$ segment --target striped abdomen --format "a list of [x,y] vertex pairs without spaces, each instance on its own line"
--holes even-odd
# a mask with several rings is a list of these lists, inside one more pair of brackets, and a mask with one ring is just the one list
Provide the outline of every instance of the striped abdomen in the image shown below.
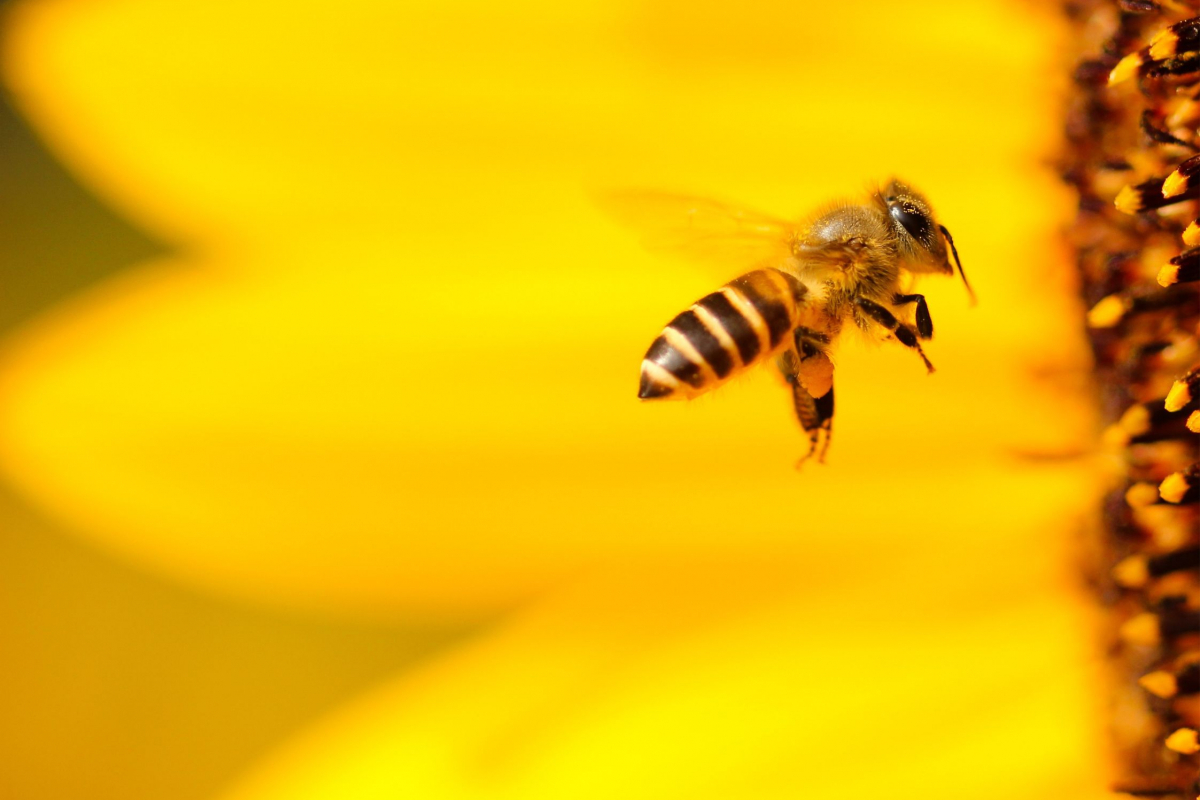
[[739,277],[718,291],[708,295],[674,318],[649,348],[642,363],[639,399],[679,398],[688,399],[714,388],[739,370],[766,359],[785,345],[798,322],[806,287],[794,277],[775,269],[760,269]]

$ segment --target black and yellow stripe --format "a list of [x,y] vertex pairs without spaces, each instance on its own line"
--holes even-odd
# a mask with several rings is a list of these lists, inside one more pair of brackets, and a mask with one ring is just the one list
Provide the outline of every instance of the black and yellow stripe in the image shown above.
[[1176,23],[1168,27],[1155,36],[1148,48],[1148,54],[1151,59],[1158,60],[1164,60],[1188,52],[1200,49],[1200,16]]
[[[1163,40],[1153,52],[1151,47],[1144,48],[1121,59],[1110,72],[1107,83],[1110,87],[1136,76],[1140,80],[1148,78],[1160,78],[1168,76],[1184,76],[1197,71],[1200,66],[1200,51],[1183,52],[1177,49],[1181,40],[1177,38],[1173,40]],[[1171,50],[1172,55],[1156,59],[1154,52],[1164,53]]]
[[1172,198],[1191,193],[1193,194],[1200,185],[1200,154],[1190,158],[1179,164],[1163,181],[1162,193],[1165,198]]
[[1195,569],[1200,562],[1200,547],[1192,546],[1171,552],[1150,556],[1140,553],[1125,558],[1112,569],[1112,575],[1117,584],[1123,587],[1139,589],[1144,587],[1150,582],[1171,574]]
[[1194,695],[1200,693],[1200,662],[1189,662],[1173,670],[1169,669],[1157,670],[1146,675],[1139,679],[1139,684],[1152,694],[1163,699],[1170,699],[1180,696]]
[[644,357],[638,396],[642,399],[691,398],[710,390],[740,370],[765,359],[786,345],[799,320],[800,311],[807,289],[797,278],[775,269],[760,269],[739,277],[718,291],[708,295],[674,318],[654,341]]
[[1166,287],[1179,283],[1186,283],[1200,281],[1200,247],[1194,247],[1171,259],[1158,273],[1157,280],[1161,286]]
[[1188,371],[1185,375],[1174,381],[1164,401],[1164,406],[1167,411],[1174,412],[1181,410],[1195,401],[1200,395],[1200,364]]
[[[1128,214],[1136,214],[1142,211],[1157,209],[1200,196],[1200,184],[1193,183],[1181,173],[1174,172],[1167,178],[1153,178],[1139,184],[1127,186],[1121,189],[1113,202],[1117,209]],[[1170,187],[1172,194],[1165,194],[1164,187],[1169,177],[1173,181]]]
[[1200,501],[1200,461],[1184,469],[1167,476],[1159,485],[1159,496],[1168,503],[1176,504],[1193,503]]

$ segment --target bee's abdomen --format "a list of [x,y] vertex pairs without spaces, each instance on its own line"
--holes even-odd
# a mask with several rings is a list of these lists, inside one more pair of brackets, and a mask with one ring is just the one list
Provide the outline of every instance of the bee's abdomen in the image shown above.
[[796,326],[801,302],[806,292],[805,286],[792,276],[775,269],[760,269],[740,277],[718,291],[708,295],[674,318],[649,348],[642,363],[639,399],[655,399],[673,397],[690,398],[714,388],[737,371],[764,359],[784,345],[788,334]]

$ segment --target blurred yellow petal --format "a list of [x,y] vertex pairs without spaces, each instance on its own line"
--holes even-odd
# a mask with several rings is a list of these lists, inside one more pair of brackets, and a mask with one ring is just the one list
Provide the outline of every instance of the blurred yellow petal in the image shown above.
[[[680,549],[707,552],[768,551],[800,558],[861,547],[893,548],[912,535],[926,535],[930,519],[970,520],[975,534],[1032,524],[1061,513],[1066,497],[1086,497],[1086,476],[1067,470],[1048,476],[996,451],[1055,421],[1027,406],[1028,393],[991,385],[1005,356],[979,366],[962,361],[934,391],[911,362],[890,363],[888,352],[855,351],[837,454],[829,468],[789,469],[798,449],[785,401],[769,381],[706,408],[642,408],[633,401],[625,350],[588,340],[588,329],[570,325],[571,305],[521,306],[524,328],[546,327],[545,359],[511,360],[512,341],[479,340],[471,363],[447,355],[473,348],[458,332],[477,324],[502,331],[513,309],[463,291],[446,298],[429,285],[415,318],[399,326],[393,314],[412,287],[346,279],[331,284],[317,271],[250,281],[165,265],[108,287],[50,317],[11,353],[1,389],[2,463],[16,481],[71,525],[178,575],[260,598],[371,612],[492,610],[548,588],[586,566]],[[576,375],[549,370],[584,350],[595,366]],[[1010,403],[980,417],[977,385],[987,385],[989,401]],[[702,441],[693,429],[706,415],[719,421]],[[884,412],[891,405],[909,408],[902,423]],[[1024,500],[995,514],[998,497]],[[904,388],[874,385],[884,374]],[[773,414],[752,413],[754,402],[767,404]]]
[[[537,199],[551,208],[582,179],[661,186],[682,183],[710,192],[753,187],[759,200],[780,202],[789,213],[893,171],[921,175],[921,185],[1007,175],[1012,155],[1029,156],[1028,142],[1056,130],[1049,115],[997,113],[997,109],[1039,101],[1037,67],[1051,37],[1002,3],[931,3],[920,12],[894,4],[781,8],[771,0],[704,8],[673,0],[622,5],[600,2],[431,3],[354,0],[332,8],[320,2],[213,2],[183,6],[158,0],[21,2],[10,15],[6,71],[20,102],[66,159],[136,218],[185,240],[291,243],[342,229],[462,234],[486,255],[491,234],[507,230],[509,205]],[[898,63],[907,75],[928,75],[919,92],[910,80],[891,81]],[[990,46],[963,38],[962,31],[989,31]],[[987,126],[963,130],[965,119],[988,119]]]
[[[873,7],[860,29],[837,25],[835,12],[711,9],[698,17],[678,5],[455,7],[359,2],[331,14],[303,4],[203,4],[176,23],[177,6],[158,2],[84,3],[61,0],[19,6],[10,26],[7,69],[21,101],[68,160],[132,215],[201,253],[143,268],[65,305],[10,343],[0,381],[0,463],[16,484],[79,532],[194,583],[257,598],[363,614],[486,613],[555,586],[584,568],[687,548],[710,553],[764,552],[805,559],[914,535],[933,517],[969,519],[996,530],[1042,518],[1076,479],[1048,483],[1010,456],[1075,451],[1092,421],[1031,390],[1029,363],[1078,364],[1070,308],[1043,291],[1058,197],[1033,169],[1031,141],[1048,126],[1038,116],[993,114],[995,104],[1040,97],[1036,49],[1052,37],[999,6],[947,4],[887,53],[863,46],[909,18],[905,8]],[[592,205],[588,192],[603,185],[691,185],[794,213],[895,170],[913,176],[946,211],[984,304],[969,310],[959,285],[929,284],[940,337],[929,349],[941,371],[930,380],[910,353],[847,343],[839,363],[839,420],[831,466],[794,474],[789,466],[804,449],[783,393],[763,374],[692,406],[640,407],[633,398],[640,353],[665,319],[713,285],[713,277],[652,258]],[[902,98],[875,80],[896,59],[940,76],[920,97]],[[1004,47],[964,46],[959,28],[995,30]],[[880,148],[878,119],[911,110]],[[1030,498],[1006,516],[988,514],[998,497]],[[964,136],[958,121],[986,110],[992,122]],[[818,66],[853,50],[834,79]]]
[[[1078,675],[1087,668],[1088,628],[1069,594],[1054,588],[1047,566],[1062,554],[968,560],[959,546],[934,570],[925,558],[870,564],[832,579],[821,565],[783,569],[760,563],[673,561],[593,580],[518,617],[482,640],[373,694],[297,739],[226,796],[226,800],[323,800],[327,798],[643,798],[809,798],[813,797],[1026,800],[1104,797],[1093,696]],[[1003,544],[1032,553],[1040,537],[1028,532]]]
[[[176,253],[70,299],[5,341],[0,356],[0,469],[27,497],[79,535],[163,574],[214,591],[320,614],[432,619],[497,615],[489,630],[321,723],[248,774],[229,800],[349,798],[729,797],[1054,798],[1105,797],[1089,658],[1090,629],[1063,574],[1071,530],[1098,483],[1083,461],[1096,426],[1078,390],[1087,363],[1054,236],[1071,203],[1038,163],[1058,125],[1047,76],[1058,48],[1044,11],[991,2],[800,4],[599,3],[171,2],[164,0],[28,0],[13,7],[5,33],[6,84],[64,161],[133,220],[176,245]],[[831,464],[790,470],[803,447],[784,394],[765,371],[694,405],[640,406],[633,397],[641,352],[666,320],[722,277],[651,257],[592,203],[595,191],[630,187],[703,192],[790,216],[894,173],[925,189],[953,231],[982,304],[973,310],[952,281],[923,283],[937,322],[933,379],[909,352],[847,340],[838,358],[839,411]]]

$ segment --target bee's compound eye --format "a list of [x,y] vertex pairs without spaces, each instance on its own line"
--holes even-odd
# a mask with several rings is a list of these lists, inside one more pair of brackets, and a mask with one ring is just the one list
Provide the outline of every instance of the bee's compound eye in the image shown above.
[[898,203],[889,207],[889,211],[894,220],[900,223],[910,235],[922,242],[930,241],[931,224],[929,218],[917,208]]

